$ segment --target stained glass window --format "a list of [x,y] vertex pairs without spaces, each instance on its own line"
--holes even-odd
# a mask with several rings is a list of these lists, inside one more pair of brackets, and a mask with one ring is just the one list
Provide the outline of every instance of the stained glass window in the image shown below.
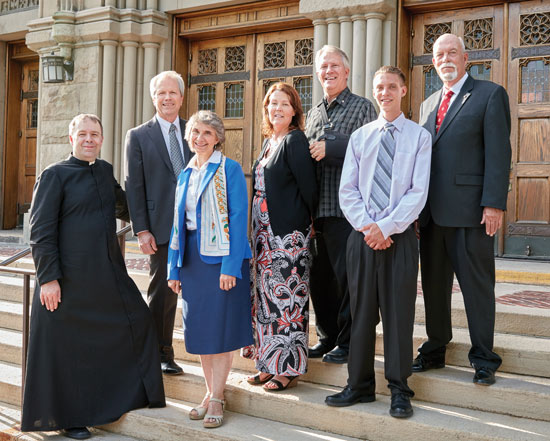
[[206,86],[199,86],[198,107],[199,110],[206,110],[215,111],[216,97],[216,87],[213,85],[208,85]]
[[226,82],[225,87],[225,118],[242,118],[244,114],[244,83],[233,83],[227,84]]
[[550,57],[545,57],[541,59],[524,59],[520,60],[521,74],[521,102],[524,103],[550,102]]

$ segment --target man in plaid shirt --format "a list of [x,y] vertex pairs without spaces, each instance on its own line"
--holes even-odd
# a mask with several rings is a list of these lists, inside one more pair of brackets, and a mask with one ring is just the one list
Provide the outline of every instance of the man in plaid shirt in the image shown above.
[[323,361],[335,363],[347,363],[351,322],[348,287],[346,271],[346,243],[352,228],[341,211],[338,200],[338,194],[343,163],[349,138],[352,132],[377,118],[376,110],[369,100],[351,93],[347,85],[350,68],[348,58],[344,51],[334,46],[326,45],[316,53],[315,63],[317,75],[323,89],[324,97],[322,101],[308,112],[306,120],[306,135],[310,143],[311,156],[317,161],[317,177],[320,191],[319,204],[314,221],[315,238],[312,243],[313,261],[311,272],[311,296],[316,317],[316,324],[319,343],[309,349],[309,357],[315,358],[323,357]]

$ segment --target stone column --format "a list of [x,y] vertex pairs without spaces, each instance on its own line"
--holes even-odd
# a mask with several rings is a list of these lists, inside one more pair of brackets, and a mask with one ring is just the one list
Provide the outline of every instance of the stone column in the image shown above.
[[150,9],[157,10],[158,8],[158,0],[146,0],[146,9]]
[[143,43],[144,51],[144,64],[143,87],[143,100],[142,121],[144,122],[150,119],[154,114],[155,110],[151,99],[149,85],[152,78],[156,75],[157,59],[157,53],[160,45],[157,43]]
[[[340,47],[347,55],[350,61],[350,71],[353,64],[353,28],[350,16],[339,16],[340,30]],[[348,78],[348,85],[351,89],[353,82],[351,74]]]
[[382,57],[382,65],[396,65],[396,36],[397,34],[396,23],[394,19],[394,14],[390,14],[393,16],[388,18],[383,22]]
[[[314,56],[327,42],[328,33],[327,24],[326,20],[322,19],[313,19],[314,31]],[[313,69],[313,75],[314,79],[313,81],[312,102],[314,106],[322,99],[323,95],[321,84],[319,82],[316,75],[316,67],[314,64]]]
[[366,22],[364,14],[356,14],[351,17],[353,25],[353,50],[352,73],[352,92],[360,96],[364,96],[365,92],[365,76],[366,54]]
[[[121,140],[124,141],[127,131],[135,126],[135,116],[137,69],[137,55],[138,43],[134,41],[123,41],[122,46],[124,51],[123,58],[123,72],[122,95],[122,108],[123,110],[121,116]],[[123,151],[121,157],[125,157]]]
[[126,0],[125,9],[137,9],[137,0]]
[[340,25],[338,20],[335,16],[326,20],[328,26],[327,37],[327,44],[332,45],[339,47],[340,45]]
[[365,15],[367,22],[367,40],[366,63],[365,86],[365,96],[374,102],[372,94],[372,82],[374,74],[381,65],[382,59],[382,21],[385,17],[385,15],[380,13],[369,13]]
[[118,42],[113,40],[104,40],[100,42],[103,47],[103,60],[102,64],[103,68],[101,98],[101,116],[103,127],[104,142],[101,153],[101,157],[112,164],[114,160],[115,144],[115,130],[114,126],[115,120],[115,97],[116,89],[114,68],[116,70],[116,54]]

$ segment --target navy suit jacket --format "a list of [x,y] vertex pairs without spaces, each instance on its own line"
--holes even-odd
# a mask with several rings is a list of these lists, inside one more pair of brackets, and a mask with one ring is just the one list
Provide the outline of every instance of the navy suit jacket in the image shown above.
[[[126,158],[126,174],[125,187],[133,232],[137,233],[146,230],[150,231],[158,244],[166,244],[169,240],[173,219],[174,199],[177,180],[174,174],[167,147],[160,126],[155,116],[149,121],[128,131],[125,142]],[[184,139],[186,121],[180,118],[180,127],[182,132],[184,159],[185,165],[193,155]]]
[[420,217],[420,225],[425,226],[431,217],[437,225],[449,227],[480,227],[483,207],[491,207],[505,210],[508,192],[511,155],[510,138],[510,112],[508,96],[504,88],[492,82],[479,80],[468,77],[460,92],[450,107],[437,134],[435,130],[437,114],[441,98],[442,90],[437,91],[421,104],[419,123],[431,133],[433,142],[430,184],[427,203]]

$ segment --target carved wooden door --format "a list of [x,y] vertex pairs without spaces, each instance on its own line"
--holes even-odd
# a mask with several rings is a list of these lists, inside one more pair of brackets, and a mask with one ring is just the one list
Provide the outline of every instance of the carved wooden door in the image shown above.
[[442,84],[432,63],[432,51],[435,40],[444,33],[452,33],[462,37],[469,55],[469,62],[467,66],[467,72],[475,78],[489,80],[504,85],[505,61],[507,48],[503,47],[504,40],[503,35],[503,6],[493,6],[489,7],[466,9],[457,11],[437,12],[413,16],[412,61],[411,92],[411,117],[418,122],[420,103],[441,88]]
[[191,56],[190,66],[188,116],[200,109],[215,111],[223,120],[226,131],[226,140],[224,153],[241,164],[250,185],[251,168],[260,151],[261,143],[262,103],[265,93],[271,84],[277,81],[285,81],[293,85],[299,92],[305,112],[311,107],[312,93],[313,37],[313,28],[248,35],[229,38],[192,41],[190,49]]
[[229,39],[217,39],[192,42],[191,49],[189,103],[189,116],[198,110],[210,110],[216,112],[223,120],[225,128],[226,138],[224,153],[241,164],[246,174],[250,172],[252,131],[254,116],[253,102],[255,70],[254,57],[254,36],[240,36]]
[[[496,249],[497,255],[550,257],[550,44],[550,6],[537,2],[510,3],[508,10],[503,5],[415,15],[412,19],[413,31],[412,45],[411,115],[414,120],[418,120],[420,103],[443,85],[431,63],[433,42],[442,34],[449,32],[463,37],[469,56],[468,71],[474,78],[490,80],[502,85],[507,89],[510,99],[512,126],[511,142],[513,150],[508,205],[503,228],[499,231]],[[510,25],[505,28],[506,20]]]
[[550,6],[549,2],[531,1],[510,4],[509,33],[510,56],[507,88],[510,97],[512,120],[512,154],[511,190],[508,202],[508,211],[505,234],[504,254],[540,257],[550,257]]
[[19,143],[18,180],[17,203],[17,212],[19,219],[19,225],[22,221],[22,215],[27,212],[30,206],[36,175],[36,146],[38,111],[39,62],[32,61],[25,63],[22,67],[21,104]]

